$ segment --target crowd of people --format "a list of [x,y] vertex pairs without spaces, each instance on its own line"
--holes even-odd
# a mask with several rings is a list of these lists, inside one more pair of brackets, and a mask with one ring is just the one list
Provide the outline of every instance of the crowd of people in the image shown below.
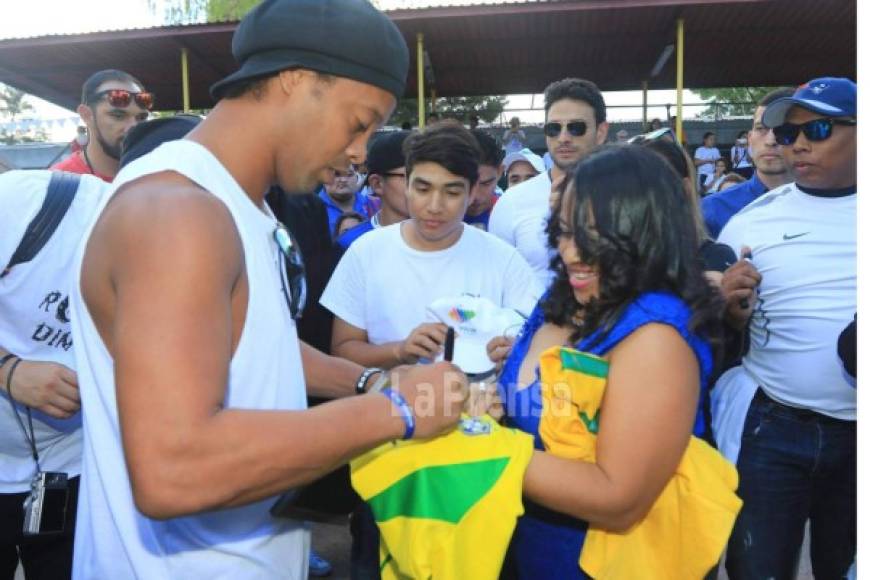
[[[454,577],[549,578],[714,578],[722,558],[730,579],[793,578],[808,522],[813,575],[841,579],[856,567],[856,83],[828,76],[771,92],[757,104],[752,122],[723,159],[711,132],[692,155],[665,125],[608,143],[607,106],[594,81],[558,78],[544,89],[546,160],[529,149],[517,118],[499,140],[480,128],[433,117],[424,129],[381,131],[404,91],[410,61],[404,37],[389,19],[364,0],[264,0],[242,20],[232,41],[240,69],[211,88],[216,104],[207,116],[148,117],[155,103],[147,87],[126,71],[100,70],[84,82],[78,111],[88,131],[83,147],[49,171],[11,171],[0,176],[0,365],[2,452],[0,467],[0,578],[11,578],[20,562],[27,578],[301,578],[328,574],[330,565],[313,550],[299,490],[320,491],[328,510],[350,516],[352,578],[431,577],[448,568]],[[385,459],[376,494],[364,469]],[[474,465],[454,480],[445,469]]]

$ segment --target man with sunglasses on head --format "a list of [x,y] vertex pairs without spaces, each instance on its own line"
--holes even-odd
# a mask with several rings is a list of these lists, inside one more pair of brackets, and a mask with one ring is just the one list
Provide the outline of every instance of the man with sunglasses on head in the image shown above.
[[82,98],[77,110],[87,128],[88,141],[86,147],[51,167],[52,169],[81,174],[92,174],[108,182],[113,180],[119,169],[122,143],[127,132],[135,125],[147,119],[153,104],[153,95],[144,90],[142,83],[126,72],[111,69],[97,72],[87,79],[82,88]]
[[790,169],[783,156],[782,147],[777,143],[771,130],[762,123],[762,117],[768,105],[777,100],[794,95],[794,88],[779,88],[768,93],[760,100],[754,113],[752,127],[748,134],[748,144],[749,154],[755,166],[754,173],[750,179],[727,190],[706,196],[701,201],[701,207],[706,227],[710,236],[714,239],[718,236],[727,222],[744,207],[768,191],[793,181]]
[[[242,18],[231,45],[240,69],[211,88],[217,102],[208,117],[184,139],[164,145],[126,167],[114,180],[107,202],[83,236],[72,294],[74,339],[84,415],[85,451],[74,557],[75,578],[280,578],[300,580],[307,576],[310,535],[305,523],[270,516],[278,494],[316,480],[354,457],[389,441],[435,436],[457,425],[468,383],[450,363],[360,375],[355,388],[337,375],[359,365],[303,368],[294,319],[303,309],[306,290],[298,246],[267,208],[263,198],[273,184],[288,192],[309,192],[350,165],[364,162],[368,138],[389,118],[405,88],[409,59],[406,42],[395,25],[366,0],[264,0]],[[345,397],[306,411],[306,384],[311,395]]]
[[508,190],[493,208],[489,223],[489,231],[515,247],[531,266],[544,287],[548,287],[552,276],[549,267],[551,257],[547,241],[546,224],[550,214],[550,195],[553,182],[561,180],[577,162],[596,146],[605,142],[608,132],[605,103],[597,86],[586,79],[567,78],[550,84],[545,91],[545,133],[547,148],[554,165],[548,170]]
[[854,558],[856,545],[856,395],[854,378],[847,373],[837,353],[838,337],[856,313],[857,87],[850,79],[825,77],[808,82],[792,95],[768,104],[761,121],[770,128],[796,180],[754,200],[728,222],[718,238],[744,257],[725,272],[721,287],[727,303],[726,321],[737,330],[748,328],[748,351],[741,364],[720,377],[712,394],[713,429],[721,451],[736,464],[740,477],[738,495],[745,501],[729,542],[726,565],[731,580],[792,577],[809,519],[812,567],[815,578],[843,578]]

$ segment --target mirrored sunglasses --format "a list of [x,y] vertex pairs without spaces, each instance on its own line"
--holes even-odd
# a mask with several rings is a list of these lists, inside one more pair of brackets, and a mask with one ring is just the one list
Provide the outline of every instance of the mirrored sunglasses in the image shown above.
[[154,101],[154,95],[150,92],[135,92],[123,89],[111,89],[102,91],[95,95],[94,102],[104,97],[111,106],[117,108],[127,108],[134,100],[140,108],[151,111]]
[[777,143],[781,145],[791,145],[795,143],[801,131],[809,141],[814,142],[824,141],[830,137],[833,131],[833,125],[854,126],[858,123],[855,119],[823,118],[812,120],[802,124],[796,124],[786,123],[780,126],[773,128],[774,136]]

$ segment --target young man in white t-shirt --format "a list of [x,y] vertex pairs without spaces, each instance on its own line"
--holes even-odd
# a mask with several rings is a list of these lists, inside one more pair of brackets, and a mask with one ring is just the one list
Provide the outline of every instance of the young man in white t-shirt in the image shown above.
[[[447,332],[446,325],[427,315],[427,309],[435,300],[469,294],[487,298],[498,305],[529,314],[542,290],[529,266],[516,250],[494,236],[462,222],[469,205],[472,187],[478,182],[481,151],[473,134],[455,121],[432,124],[421,133],[413,134],[404,141],[407,206],[411,219],[370,232],[350,246],[340,261],[321,298],[321,304],[334,313],[332,353],[368,367],[390,368],[400,364],[430,361],[441,355]],[[354,578],[379,578],[378,533],[369,507],[362,506],[355,511],[351,522]]]
[[721,158],[721,153],[715,145],[716,138],[714,132],[706,132],[703,137],[703,145],[697,148],[694,155],[694,163],[697,170],[699,182],[699,188],[702,190],[715,173],[715,162]]
[[447,329],[445,324],[427,321],[426,309],[435,300],[467,293],[488,298],[496,304],[529,314],[542,290],[530,268],[517,251],[497,238],[463,222],[469,202],[471,188],[477,182],[480,151],[474,136],[458,123],[442,122],[411,136],[405,141],[408,207],[411,219],[370,233],[351,246],[338,265],[321,299],[321,303],[335,314],[332,343],[332,353],[365,365],[384,368],[436,358],[441,352]]
[[857,173],[856,84],[847,79],[821,77],[803,86],[792,96],[769,103],[761,121],[772,130],[797,181],[777,188],[753,201],[727,223],[718,239],[752,260],[741,260],[726,271],[721,286],[727,302],[727,321],[737,330],[748,328],[749,349],[742,362],[719,379],[712,395],[713,428],[721,451],[736,463],[740,478],[738,493],[744,502],[729,544],[726,565],[731,580],[792,577],[807,525],[810,521],[813,572],[816,578],[843,578],[855,556],[856,536],[856,389],[836,351],[840,333],[855,319],[857,295],[856,192]]

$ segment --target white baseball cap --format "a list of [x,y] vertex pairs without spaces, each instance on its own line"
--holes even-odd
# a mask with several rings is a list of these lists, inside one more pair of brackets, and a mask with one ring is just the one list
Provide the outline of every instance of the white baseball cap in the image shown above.
[[492,370],[495,366],[487,355],[486,344],[496,336],[514,337],[521,329],[525,321],[524,317],[514,309],[500,307],[487,298],[465,294],[460,296],[435,300],[427,309],[427,316],[454,328],[456,333],[453,362],[467,374],[481,374]]
[[511,166],[518,161],[526,161],[539,173],[545,171],[545,165],[543,159],[528,148],[525,148],[521,150],[507,155],[503,162],[505,169],[505,174],[507,174]]

